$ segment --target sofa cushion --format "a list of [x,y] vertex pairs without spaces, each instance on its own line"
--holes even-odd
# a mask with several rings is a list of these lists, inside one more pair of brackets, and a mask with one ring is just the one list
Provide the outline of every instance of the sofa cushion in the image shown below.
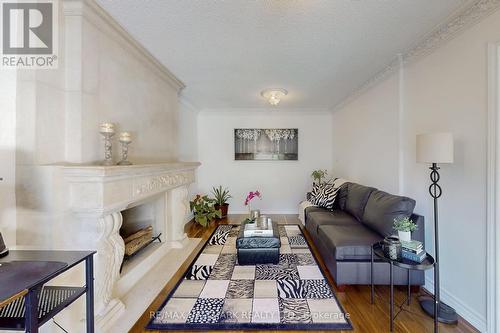
[[354,183],[347,183],[347,195],[344,210],[354,216],[358,221],[362,220],[366,204],[371,193],[377,189],[369,187]]
[[317,232],[315,228],[309,228],[312,226],[311,219],[312,221],[311,216],[310,214],[314,212],[330,212],[330,211],[320,207],[314,206],[310,206],[305,209],[304,214],[304,222],[303,220],[304,225],[308,232],[313,233],[313,231],[316,236],[316,232]]
[[337,179],[334,182],[334,186],[339,188],[335,202],[334,206],[334,210],[336,208],[343,210],[345,210],[345,206],[347,198],[347,188],[349,183],[342,179],[341,178],[339,182]]
[[359,223],[356,225],[321,225],[318,229],[318,237],[320,242],[333,253],[337,260],[371,260],[371,246],[376,242],[383,240],[381,236],[363,225]]
[[383,236],[388,236],[393,234],[393,222],[395,218],[402,217],[410,217],[412,214],[416,203],[413,199],[401,196],[394,195],[378,190],[372,192],[366,204],[362,220],[363,223]]
[[310,214],[314,212],[332,212],[324,208],[316,206],[310,206],[306,208],[305,211],[306,221],[309,214]]
[[306,226],[309,232],[313,232],[316,236],[318,231],[318,227],[322,225],[359,225],[359,222],[353,217],[349,214],[345,212],[340,210],[336,210],[332,211],[322,208],[316,207],[310,207],[306,209]]

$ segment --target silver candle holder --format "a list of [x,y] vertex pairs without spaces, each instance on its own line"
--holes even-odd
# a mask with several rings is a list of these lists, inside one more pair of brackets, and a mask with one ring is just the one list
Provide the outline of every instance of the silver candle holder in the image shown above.
[[115,132],[114,128],[114,124],[110,123],[103,123],[100,127],[100,134],[104,137],[105,159],[102,163],[103,165],[108,166],[114,165],[112,158],[112,145],[111,138],[114,136]]
[[132,165],[132,164],[128,159],[128,145],[132,142],[130,133],[128,132],[121,132],[119,138],[119,142],[121,143],[122,153],[122,157],[121,161],[118,162],[118,165]]

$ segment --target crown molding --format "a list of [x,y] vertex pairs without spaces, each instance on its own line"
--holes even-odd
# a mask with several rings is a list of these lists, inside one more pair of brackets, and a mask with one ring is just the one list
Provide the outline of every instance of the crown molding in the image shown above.
[[310,115],[308,116],[330,114],[332,110],[325,108],[268,108],[205,108],[200,110],[199,113],[205,116],[216,116],[220,115],[235,116],[262,115],[280,115],[297,116],[301,116]]
[[90,23],[94,25],[98,30],[107,35],[112,39],[117,42],[123,47],[132,52],[137,58],[150,67],[152,71],[156,73],[162,79],[171,85],[178,93],[185,88],[185,84],[179,79],[160,62],[136,40],[110,15],[98,4],[93,0],[65,0],[61,3],[64,16],[80,16],[84,18]]
[[420,41],[400,55],[397,55],[389,64],[366,81],[340,102],[331,108],[334,111],[340,109],[353,101],[372,87],[386,79],[393,74],[402,66],[415,62],[436,50],[468,28],[476,24],[490,15],[500,8],[500,0],[478,0],[470,5],[458,11],[445,22],[440,25]]
[[195,105],[191,100],[181,93],[179,97],[179,104],[181,105],[190,111],[195,113],[199,113],[200,112],[200,108]]
[[447,22],[439,26],[419,43],[405,52],[403,55],[403,63],[410,63],[423,57],[431,53],[436,49],[440,47],[444,44],[458,35],[463,31],[479,22],[497,10],[500,6],[500,0],[479,0],[469,6],[450,18]]

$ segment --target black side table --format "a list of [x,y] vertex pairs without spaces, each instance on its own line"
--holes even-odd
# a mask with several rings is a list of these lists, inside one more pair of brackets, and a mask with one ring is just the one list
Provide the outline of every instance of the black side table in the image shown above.
[[[93,260],[94,251],[28,251],[16,250],[11,252],[7,256],[0,259],[0,330],[23,330],[30,333],[37,333],[40,326],[49,320],[84,294],[86,295],[86,333],[94,333],[94,313]],[[46,283],[82,262],[85,262],[85,286],[80,287],[60,286],[45,286]]]
[[[389,263],[390,267],[390,331],[393,332],[394,308],[394,291],[393,276],[394,266],[401,267],[399,268],[407,269],[408,273],[407,298],[407,304],[410,305],[411,297],[411,270],[426,270],[434,268],[435,261],[433,257],[427,253],[426,258],[420,263],[403,258],[400,260],[393,260],[388,257],[386,257],[382,249],[382,242],[378,242],[372,245],[371,254],[371,304],[374,304],[374,281],[373,272],[374,258],[375,256],[380,259]],[[438,333],[438,321],[436,316],[434,323],[434,332]]]

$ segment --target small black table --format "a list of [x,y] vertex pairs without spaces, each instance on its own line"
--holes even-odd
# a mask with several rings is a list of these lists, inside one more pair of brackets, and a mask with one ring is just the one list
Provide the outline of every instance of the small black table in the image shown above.
[[[96,251],[33,251],[11,250],[7,256],[0,259],[0,273],[1,277],[0,290],[0,329],[13,330],[24,330],[31,333],[38,333],[38,328],[81,296],[86,293],[86,315],[87,333],[94,333],[94,300],[93,277],[93,256]],[[43,286],[49,281],[72,268],[85,260],[85,286],[81,287],[53,286]]]
[[244,232],[245,224],[242,224],[239,234],[236,240],[236,244],[238,263],[240,265],[272,264],[279,264],[280,247],[281,245],[279,234],[278,226],[276,222],[272,221],[273,235],[271,236],[255,236],[245,237]]
[[[426,270],[434,268],[435,261],[433,257],[427,253],[426,258],[420,263],[403,258],[400,260],[393,260],[386,256],[383,251],[381,242],[378,242],[372,245],[371,254],[371,272],[370,276],[371,280],[371,304],[374,304],[374,278],[373,274],[374,258],[375,256],[380,259],[389,263],[390,265],[390,331],[393,332],[394,308],[394,295],[393,272],[395,266],[405,269],[407,269],[408,273],[407,298],[407,304],[410,305],[411,299],[411,270]],[[438,326],[438,321],[435,317],[434,324],[434,331],[437,332]]]

